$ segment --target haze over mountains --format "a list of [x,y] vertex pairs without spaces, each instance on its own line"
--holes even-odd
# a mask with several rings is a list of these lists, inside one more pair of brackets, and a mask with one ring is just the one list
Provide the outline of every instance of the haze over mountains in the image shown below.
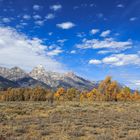
[[28,73],[20,68],[21,67],[14,67],[10,69],[9,68],[1,67],[0,68],[0,88],[17,87],[31,87],[40,86],[45,88],[54,89],[58,88],[59,87],[69,88],[73,87],[82,90],[89,90],[97,86],[97,83],[95,82],[90,81],[78,76],[71,72],[65,73],[60,73],[49,71],[48,71],[41,65],[38,66],[32,69],[32,71]]

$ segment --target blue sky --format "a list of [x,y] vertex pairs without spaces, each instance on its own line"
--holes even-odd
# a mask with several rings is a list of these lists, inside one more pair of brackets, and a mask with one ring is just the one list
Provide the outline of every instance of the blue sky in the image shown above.
[[12,67],[16,65],[21,67],[26,70],[30,70],[35,66],[41,64],[49,70],[63,72],[68,71],[72,71],[79,75],[91,80],[100,80],[104,78],[108,75],[112,76],[116,80],[131,87],[131,88],[140,89],[140,38],[139,40],[140,32],[140,0],[64,0],[0,0],[0,66]]

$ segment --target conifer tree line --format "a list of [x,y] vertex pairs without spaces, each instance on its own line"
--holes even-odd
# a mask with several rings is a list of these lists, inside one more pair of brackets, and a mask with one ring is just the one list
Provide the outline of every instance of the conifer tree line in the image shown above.
[[52,103],[55,101],[59,102],[62,101],[78,101],[82,102],[87,101],[89,102],[100,101],[140,101],[140,94],[137,90],[132,93],[129,87],[120,87],[118,83],[116,81],[112,81],[111,79],[112,78],[108,76],[102,81],[101,82],[98,87],[90,91],[81,91],[74,88],[65,89],[62,87],[58,88],[55,92],[50,90],[43,89],[42,87],[28,88],[9,88],[5,91],[0,91],[0,101],[46,101],[50,103]]

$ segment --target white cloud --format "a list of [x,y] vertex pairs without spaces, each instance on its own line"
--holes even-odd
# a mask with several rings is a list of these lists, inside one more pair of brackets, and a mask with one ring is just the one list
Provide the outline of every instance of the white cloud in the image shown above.
[[129,65],[131,64],[132,65],[140,65],[140,57],[136,54],[127,54],[129,55],[123,54],[117,54],[104,58],[102,61],[104,62],[102,63],[109,64],[116,66],[120,66]]
[[[121,58],[119,53],[119,55],[117,54],[118,55],[114,55],[107,57],[106,57],[101,61],[106,64],[117,65],[121,65],[121,62],[123,65],[123,62],[119,60],[122,59],[123,59],[122,55]],[[120,58],[121,59],[119,59],[119,58]]]
[[14,28],[19,29],[23,28],[24,25],[20,24],[17,24],[19,25],[15,25],[17,26]]
[[53,35],[53,32],[49,32],[48,35],[51,36]]
[[134,80],[130,81],[133,85],[138,86],[140,86],[140,80]]
[[76,54],[76,50],[73,50],[69,53],[73,54]]
[[137,20],[137,17],[132,17],[128,20],[133,21]]
[[111,30],[105,30],[107,31],[103,31],[100,36],[103,37],[107,37],[111,32]]
[[[100,63],[109,65],[114,66],[122,66],[131,65],[135,65],[140,66],[140,56],[137,54],[115,54],[104,58],[101,60],[97,60],[97,62],[100,62],[96,64],[102,64]],[[92,60],[88,61],[90,62],[92,62]],[[91,64],[93,63],[89,63]]]
[[20,25],[27,26],[28,24],[24,22],[20,23]]
[[48,56],[54,56],[58,55],[64,51],[59,48],[57,48],[48,52],[47,53]]
[[77,44],[76,46],[77,48],[86,49],[105,49],[110,52],[119,52],[125,50],[129,48],[133,48],[132,47],[133,44],[131,40],[125,41],[116,41],[115,39],[111,38],[107,38],[103,40],[93,39],[89,40],[85,39],[84,38],[81,44]]
[[19,66],[24,69],[29,70],[39,64],[41,64],[45,66],[47,70],[59,71],[63,70],[63,68],[62,64],[57,61],[53,58],[46,55],[46,54],[48,51],[48,46],[44,45],[43,46],[43,41],[37,38],[30,38],[27,36],[18,32],[14,29],[9,27],[0,27],[0,65],[3,66],[11,67],[14,66]]
[[99,32],[101,30],[97,29],[93,29],[89,32],[91,32],[92,35],[93,33],[93,35]]
[[140,81],[139,76],[138,74],[135,78],[134,74],[132,77],[132,75],[128,75],[126,79],[124,80],[128,82],[127,83],[128,86],[134,88],[132,89],[140,90]]
[[42,17],[39,15],[35,15],[32,17],[36,20],[40,20]]
[[125,6],[122,4],[118,4],[117,7],[119,8],[123,8]]
[[4,23],[8,23],[11,22],[10,18],[2,18],[2,20]]
[[33,9],[37,11],[40,10],[41,6],[37,5],[33,5]]
[[55,18],[55,15],[51,13],[50,13],[44,18],[48,19],[52,19]]
[[[108,50],[101,50],[101,51],[98,51],[98,54],[108,54],[108,53],[111,53],[111,51]],[[113,51],[115,53],[115,51]],[[117,51],[116,51],[117,52]]]
[[56,41],[59,43],[63,43],[67,41],[67,39],[60,39]]
[[74,23],[70,22],[63,22],[65,23],[57,24],[56,26],[62,29],[66,29],[64,30],[72,28],[76,25]]
[[40,26],[44,25],[44,21],[42,20],[38,20],[34,22],[36,23],[35,24]]
[[83,32],[80,32],[79,34],[78,32],[76,36],[80,38],[82,38],[86,36],[87,35]]
[[64,46],[64,43],[68,40],[66,39],[61,39],[57,40],[57,41],[59,45],[60,46]]
[[55,11],[57,11],[61,9],[62,7],[62,5],[58,4],[59,5],[54,5],[50,6],[50,10],[51,9]]
[[101,61],[96,59],[93,59],[89,61],[89,64],[97,64],[95,65],[100,64],[103,63]]
[[119,33],[115,33],[115,36],[119,36],[121,34]]
[[23,19],[29,20],[31,17],[30,15],[23,15]]

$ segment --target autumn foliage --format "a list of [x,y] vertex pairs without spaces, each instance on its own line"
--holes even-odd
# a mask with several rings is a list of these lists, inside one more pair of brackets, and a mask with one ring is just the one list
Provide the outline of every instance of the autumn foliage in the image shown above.
[[0,100],[3,101],[47,101],[51,103],[53,103],[53,101],[58,101],[56,102],[63,101],[80,101],[81,103],[85,101],[91,102],[98,101],[140,101],[140,95],[139,91],[134,91],[136,92],[132,93],[129,87],[120,87],[120,86],[116,81],[112,81],[110,76],[109,78],[109,76],[104,79],[106,80],[101,81],[98,87],[90,91],[81,91],[74,88],[65,89],[62,87],[58,88],[55,92],[53,91],[44,89],[40,87],[32,88],[10,88],[5,91],[0,91]]
[[8,91],[1,91],[0,95],[0,99],[4,101],[51,101],[51,103],[53,98],[53,94],[50,90],[46,90],[40,87],[35,87],[37,88],[10,88],[6,90]]

